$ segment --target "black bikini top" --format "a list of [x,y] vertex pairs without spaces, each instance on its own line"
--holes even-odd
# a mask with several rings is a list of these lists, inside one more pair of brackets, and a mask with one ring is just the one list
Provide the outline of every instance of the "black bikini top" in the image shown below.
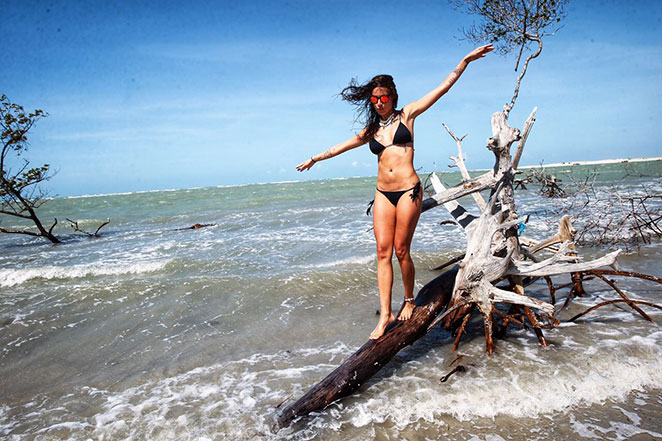
[[379,155],[387,147],[394,145],[403,145],[409,143],[413,141],[411,132],[401,121],[394,135],[392,143],[388,146],[384,146],[379,142],[373,138],[369,142],[369,147],[372,153]]

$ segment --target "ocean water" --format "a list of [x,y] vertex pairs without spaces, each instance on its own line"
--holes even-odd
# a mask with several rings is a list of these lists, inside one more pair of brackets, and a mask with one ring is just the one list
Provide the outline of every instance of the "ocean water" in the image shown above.
[[[662,312],[648,308],[654,325],[623,307],[605,307],[579,320],[544,332],[551,345],[542,348],[531,331],[511,328],[491,358],[485,354],[481,325],[476,321],[456,353],[451,350],[453,337],[437,328],[401,353],[355,394],[278,432],[272,429],[277,409],[290,405],[364,343],[377,321],[376,260],[371,218],[365,215],[366,204],[374,194],[374,177],[57,198],[43,207],[41,217],[61,219],[55,231],[64,241],[56,245],[28,237],[0,235],[0,438],[10,440],[253,440],[433,440],[662,439]],[[432,269],[464,250],[465,239],[460,227],[439,224],[451,216],[441,206],[423,214],[412,244],[417,290],[440,273]],[[598,195],[616,191],[630,195],[645,191],[662,194],[661,162],[557,168],[552,171],[568,181],[598,172],[591,189]],[[532,187],[516,194],[520,213],[531,215],[524,235],[539,240],[555,233],[559,216],[578,206],[583,196],[561,200],[545,199]],[[622,268],[661,276],[662,244],[658,238],[619,258]],[[579,299],[557,315],[563,320],[604,299],[617,298],[607,285],[593,281],[586,284],[590,296]],[[662,303],[662,287],[647,281],[619,279],[619,284],[632,298]],[[63,221],[66,216],[90,231],[110,217],[100,239],[74,233]],[[467,371],[440,382],[459,352]],[[585,259],[602,255],[617,246],[580,247]],[[403,293],[399,271],[395,263],[394,308],[398,309]],[[533,284],[527,292],[549,301],[545,284]],[[458,181],[457,173],[445,173],[441,179],[451,185]],[[195,230],[180,230],[196,223],[215,225]],[[558,310],[567,290],[557,293]],[[555,278],[557,285],[569,281],[566,276]],[[2,226],[13,226],[17,221],[5,219]]]

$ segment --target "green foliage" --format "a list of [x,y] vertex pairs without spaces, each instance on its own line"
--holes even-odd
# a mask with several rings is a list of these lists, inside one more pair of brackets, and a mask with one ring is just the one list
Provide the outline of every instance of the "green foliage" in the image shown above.
[[0,97],[0,118],[2,129],[0,136],[3,147],[3,153],[7,146],[19,153],[27,148],[27,133],[37,120],[47,115],[42,110],[38,109],[26,114],[24,108],[20,105],[10,102],[6,95],[2,94]]
[[29,186],[43,181],[49,178],[47,173],[49,169],[49,164],[45,164],[42,166],[37,168],[33,168],[11,177],[3,177],[4,183],[1,187],[14,188],[17,192],[21,192],[25,188]]
[[517,80],[513,96],[510,102],[504,106],[504,112],[507,117],[517,99],[521,82],[527,70],[529,62],[540,55],[543,47],[542,40],[544,36],[553,34],[559,29],[560,23],[565,16],[565,7],[569,0],[449,0],[459,9],[468,14],[478,16],[479,22],[468,29],[463,29],[465,37],[472,42],[482,44],[491,43],[497,51],[504,55],[509,53],[515,49],[519,48],[515,69],[517,71],[526,48],[529,49],[529,43],[536,42],[536,49],[527,56],[523,64],[522,70]]
[[21,105],[10,102],[6,95],[2,94],[0,98],[0,125],[2,130],[0,134],[0,141],[2,145],[0,156],[0,181],[1,197],[21,192],[28,187],[48,179],[49,164],[45,164],[40,167],[26,169],[30,162],[25,160],[22,168],[16,172],[9,169],[7,161],[10,153],[18,157],[28,149],[28,133],[37,120],[48,115],[39,109],[27,113]]
[[60,243],[59,239],[51,233],[57,224],[57,219],[47,230],[37,216],[35,210],[45,202],[46,192],[41,189],[39,184],[44,181],[50,179],[48,163],[38,167],[29,168],[29,160],[22,158],[22,165],[15,172],[9,168],[8,159],[10,154],[18,158],[28,149],[28,139],[27,135],[36,121],[48,115],[39,109],[27,113],[21,105],[10,102],[6,95],[2,94],[0,98],[0,143],[0,212],[3,214],[31,220],[37,228],[38,232],[31,231],[26,229],[8,229],[0,227],[0,233],[22,234],[47,238],[53,243]]
[[39,188],[38,184],[50,178],[49,171],[51,165],[47,164],[37,167],[30,167],[29,161],[24,157],[15,171],[10,168],[9,162],[16,164],[16,158],[20,157],[28,148],[28,133],[35,123],[41,118],[47,116],[43,111],[38,109],[27,113],[21,105],[10,102],[6,95],[2,94],[0,98],[0,140],[1,144],[0,159],[0,208],[11,213],[24,213],[28,207],[33,208],[40,205],[46,193]]
[[542,37],[555,32],[561,21],[565,16],[565,6],[569,0],[453,0],[454,5],[468,14],[478,16],[481,21],[477,24],[468,29],[464,29],[465,37],[473,42],[478,43],[486,42],[493,43],[499,52],[506,54],[517,48],[524,48],[528,43],[533,41],[540,42]]

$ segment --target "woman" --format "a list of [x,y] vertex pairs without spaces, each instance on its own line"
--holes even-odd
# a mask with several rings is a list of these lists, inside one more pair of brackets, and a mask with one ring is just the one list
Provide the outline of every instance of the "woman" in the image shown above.
[[452,87],[469,63],[483,57],[494,48],[489,44],[477,48],[465,56],[458,65],[439,86],[420,99],[397,110],[398,95],[392,76],[380,75],[360,86],[354,80],[341,93],[342,98],[357,106],[361,115],[365,116],[365,127],[354,137],[306,160],[297,166],[298,171],[308,170],[316,163],[368,143],[370,149],[378,158],[378,176],[373,211],[373,222],[377,248],[377,273],[380,304],[380,319],[369,339],[377,339],[383,335],[388,325],[397,319],[391,311],[391,294],[393,277],[392,256],[394,250],[400,265],[404,287],[404,303],[398,316],[398,320],[409,320],[415,307],[413,294],[415,271],[410,254],[410,245],[421,211],[422,194],[420,181],[413,167],[413,129],[415,119],[429,108]]

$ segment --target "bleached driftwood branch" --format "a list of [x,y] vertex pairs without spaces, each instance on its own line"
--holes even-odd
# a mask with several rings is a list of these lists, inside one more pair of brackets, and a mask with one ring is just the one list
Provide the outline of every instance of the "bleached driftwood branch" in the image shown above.
[[514,155],[512,163],[514,169],[518,169],[519,162],[525,145],[533,125],[535,121],[535,114],[537,111],[537,107],[534,108],[529,116],[526,121],[522,132],[521,139],[519,140],[515,155]]
[[[462,149],[462,141],[467,135],[465,134],[462,138],[458,138],[446,125],[442,123],[443,126],[447,131],[450,135],[456,142],[458,150],[458,156],[456,157],[451,156],[450,158],[455,162],[448,167],[458,167],[464,182],[469,181],[471,177],[466,166]],[[484,210],[486,205],[485,200],[479,192],[475,192],[471,194],[479,209]]]
[[[621,250],[617,250],[602,257],[589,262],[581,263],[549,263],[543,266],[539,265],[543,262],[537,264],[529,265],[525,262],[516,262],[506,273],[510,275],[531,276],[549,276],[567,273],[582,272],[588,271],[606,266],[611,266],[616,264],[616,258],[621,252]],[[574,260],[571,256],[570,258]]]
[[[558,234],[539,243],[531,241],[525,243],[531,248],[527,250],[519,240],[518,226],[527,221],[528,217],[518,217],[513,190],[514,173],[525,143],[535,119],[535,107],[528,117],[523,132],[509,126],[507,118],[510,108],[492,115],[492,137],[487,140],[487,148],[495,154],[495,164],[492,170],[476,178],[471,178],[466,167],[462,151],[462,141],[445,125],[446,130],[456,143],[459,155],[451,158],[460,171],[462,178],[461,183],[446,190],[434,175],[431,180],[436,192],[432,199],[440,203],[459,221],[457,214],[461,212],[464,219],[470,218],[467,210],[456,202],[448,202],[447,198],[459,195],[474,194],[488,188],[493,191],[487,204],[480,196],[473,198],[481,212],[480,217],[473,217],[463,225],[467,236],[466,253],[460,264],[448,309],[452,314],[445,313],[445,326],[454,328],[461,320],[463,328],[472,312],[477,309],[483,317],[487,351],[490,355],[493,350],[493,316],[496,312],[496,303],[507,303],[523,309],[524,316],[529,320],[542,344],[546,344],[535,315],[530,309],[539,309],[552,318],[554,311],[552,304],[527,296],[524,291],[523,276],[537,277],[568,273],[575,273],[616,264],[617,251],[592,261],[579,263],[572,242],[574,231],[567,216],[561,220]],[[541,261],[527,262],[522,258],[557,243],[562,243],[552,257]],[[512,283],[512,292],[498,288],[493,284],[507,278]],[[519,142],[515,161],[511,161],[510,150],[514,142]],[[514,320],[513,316],[499,312],[501,316]]]

